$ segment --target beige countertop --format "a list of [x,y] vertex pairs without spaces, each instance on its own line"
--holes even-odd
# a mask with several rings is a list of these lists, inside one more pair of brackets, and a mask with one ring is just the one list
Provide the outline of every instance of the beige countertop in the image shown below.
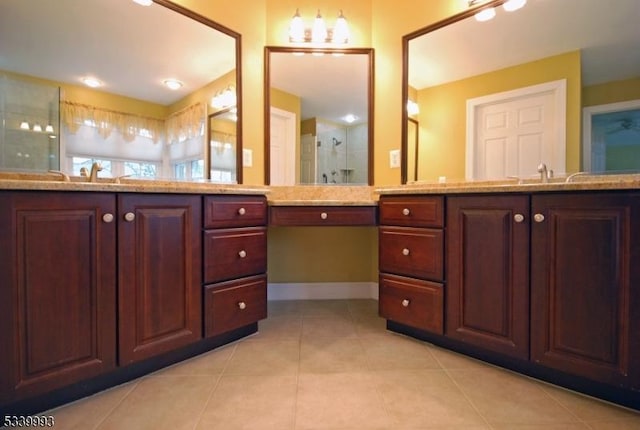
[[577,176],[567,183],[564,178],[553,179],[546,183],[542,183],[538,180],[470,181],[439,183],[415,183],[404,185],[373,187],[364,185],[308,185],[286,186],[261,186],[222,184],[200,181],[151,180],[124,178],[118,181],[111,179],[101,179],[95,183],[86,182],[83,178],[72,177],[70,181],[63,181],[60,175],[49,174],[0,173],[0,190],[82,191],[169,193],[211,194],[247,194],[266,195],[270,206],[376,206],[381,195],[492,193],[513,192],[536,192],[623,190],[640,190],[640,174],[628,175],[583,175]]

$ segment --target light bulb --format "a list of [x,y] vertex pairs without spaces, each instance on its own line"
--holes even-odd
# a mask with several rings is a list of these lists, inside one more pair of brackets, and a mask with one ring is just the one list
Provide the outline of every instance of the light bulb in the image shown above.
[[49,133],[53,133],[54,131],[54,130],[53,126],[49,124],[45,127],[45,131]]
[[167,79],[162,82],[170,89],[173,90],[177,90],[183,86],[182,82],[179,81],[175,79]]
[[290,25],[289,32],[290,41],[295,42],[304,42],[304,24],[297,8],[296,12],[293,17]]
[[335,27],[333,33],[333,42],[338,43],[347,43],[349,39],[350,35],[347,21],[343,14],[342,10],[340,10],[340,13],[336,22]]
[[327,31],[325,23],[321,15],[319,9],[317,15],[314,21],[312,32],[312,41],[318,43],[322,43],[326,41],[327,37]]
[[22,121],[20,125],[20,129],[25,130],[29,130],[29,123],[26,121]]
[[42,132],[42,128],[40,124],[35,124],[33,127],[33,131],[38,132]]
[[526,4],[526,0],[507,0],[503,5],[504,10],[510,12],[517,10],[521,8]]
[[496,13],[494,8],[488,8],[482,10],[475,14],[475,19],[480,22],[488,21],[489,20],[495,17]]

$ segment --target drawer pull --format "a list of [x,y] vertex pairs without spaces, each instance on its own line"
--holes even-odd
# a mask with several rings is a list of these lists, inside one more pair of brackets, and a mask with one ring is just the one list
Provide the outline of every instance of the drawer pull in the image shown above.
[[239,257],[241,258],[245,258],[247,255],[246,251],[244,250],[242,250],[238,252]]
[[408,307],[410,303],[410,300],[406,299],[402,300],[402,303],[401,303],[403,307]]
[[131,222],[135,220],[135,214],[132,212],[128,212],[124,215],[124,219],[128,222]]
[[518,213],[514,215],[514,221],[517,223],[521,223],[523,222],[525,218],[523,214],[520,214]]
[[545,219],[544,215],[539,213],[538,213],[534,215],[534,220],[538,223],[540,223],[544,221]]
[[404,248],[402,251],[402,253],[404,256],[408,256],[410,254],[410,250],[408,248]]
[[326,212],[322,212],[320,215],[321,219],[325,220],[326,219],[328,218],[328,214]]
[[238,209],[238,214],[242,216],[243,215],[245,215],[246,211],[247,210],[243,207],[242,207]]
[[402,210],[402,214],[406,216],[410,215],[411,212],[409,208],[405,208]]
[[114,219],[114,218],[113,214],[109,213],[105,213],[102,217],[102,220],[106,223],[111,223]]
[[246,309],[246,303],[243,301],[242,301],[238,303],[238,307],[241,311],[242,310]]

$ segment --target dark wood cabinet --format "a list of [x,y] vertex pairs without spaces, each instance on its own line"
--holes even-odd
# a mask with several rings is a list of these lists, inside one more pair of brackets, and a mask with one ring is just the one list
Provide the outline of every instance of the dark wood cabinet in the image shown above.
[[375,226],[377,223],[377,208],[374,206],[272,206],[270,209],[269,224],[276,226]]
[[267,317],[267,205],[265,196],[233,195],[229,196],[207,196],[204,201],[205,213],[203,237],[204,306],[204,336],[208,338],[218,336],[235,329],[254,326],[257,331],[257,322]]
[[118,259],[119,263],[118,298],[119,365],[124,365],[176,349],[198,340],[202,337],[202,278],[201,237],[202,215],[201,197],[196,195],[153,195],[125,194],[118,196]]
[[583,194],[537,195],[532,198],[532,246],[531,295],[531,359],[536,363],[605,383],[636,390],[640,388],[640,289],[640,194],[626,193],[604,193],[600,194]]
[[446,335],[464,342],[507,355],[528,360],[529,353],[529,195],[502,195],[498,196],[456,196],[447,198],[447,250]]
[[33,192],[8,191],[0,193],[0,347],[2,354],[0,368],[0,404],[38,395],[75,382],[103,373],[116,367],[116,225],[114,221],[116,202],[114,194],[94,193]]
[[443,334],[444,258],[444,200],[442,196],[381,196],[379,210],[380,214],[379,241],[379,314],[388,320],[437,334]]

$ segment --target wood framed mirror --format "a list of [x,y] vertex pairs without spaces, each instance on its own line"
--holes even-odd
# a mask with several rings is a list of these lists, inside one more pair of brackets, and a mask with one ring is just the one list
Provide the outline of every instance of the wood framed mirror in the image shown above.
[[[38,0],[7,0],[0,3],[0,40],[7,41],[0,57],[0,78],[60,89],[60,123],[46,118],[60,144],[46,157],[55,159],[55,167],[72,175],[78,175],[80,162],[104,161],[110,165],[102,171],[103,176],[131,174],[131,166],[139,165],[148,179],[207,180],[210,169],[200,167],[211,162],[205,156],[207,139],[206,132],[208,115],[222,108],[211,107],[211,100],[220,90],[231,89],[237,110],[236,137],[239,152],[242,144],[241,34],[169,0],[155,0],[147,7],[130,1],[116,2],[109,0],[61,0],[54,2],[42,2]],[[65,106],[71,103],[88,111],[102,111],[103,117],[118,115],[108,141],[93,137],[82,118],[65,119]],[[11,150],[15,142],[28,146],[29,132],[8,124],[12,135],[0,144],[0,149]],[[85,87],[79,79],[88,74],[100,79],[104,85],[96,89]],[[181,81],[183,86],[171,91],[162,82],[171,78]],[[37,123],[37,108],[29,111],[33,119],[16,118],[14,122]],[[120,137],[118,131],[137,129],[136,136]],[[239,160],[235,168],[238,182],[242,182],[241,164]],[[188,111],[189,118],[178,118],[170,127],[169,120]],[[68,124],[78,124],[77,130],[64,133]],[[153,123],[153,129],[145,128],[147,123]],[[23,93],[18,99],[29,99]],[[182,126],[187,120],[194,124]]]
[[315,48],[269,47],[265,48],[265,80],[264,84],[265,116],[265,184],[278,185],[321,184],[350,184],[373,185],[373,91],[374,51],[369,48],[325,49]]
[[[599,0],[529,1],[522,8],[512,12],[504,11],[503,0],[489,0],[444,20],[403,36],[402,136],[401,183],[412,181],[437,182],[440,177],[455,180],[500,179],[510,176],[525,178],[537,176],[536,165],[542,161],[559,176],[591,168],[583,161],[592,151],[586,148],[583,137],[589,133],[581,131],[583,111],[592,106],[640,100],[640,34],[637,30],[638,2],[634,0],[621,0],[613,6]],[[520,93],[556,84],[565,86],[558,97],[566,105],[551,104],[553,130],[544,132],[535,139],[515,133],[513,138],[493,139],[494,146],[482,140],[482,130],[470,123],[473,118],[476,124],[488,124],[477,107],[492,97],[505,99],[516,91]],[[409,162],[409,117],[419,121],[419,152],[416,165]],[[493,125],[519,116],[525,122],[535,120],[544,109],[531,109],[527,112],[514,110]],[[494,7],[497,15],[491,20],[481,23],[474,19],[475,12]],[[420,112],[414,116],[407,114],[407,101],[417,101]],[[611,116],[610,128],[634,122],[620,120],[620,116]],[[619,158],[622,145],[614,144],[606,150]],[[492,175],[478,171],[487,164],[497,168]],[[499,151],[498,143],[514,150]],[[550,148],[535,145],[552,141]],[[511,162],[499,162],[506,155]],[[631,132],[623,129],[617,136]]]

